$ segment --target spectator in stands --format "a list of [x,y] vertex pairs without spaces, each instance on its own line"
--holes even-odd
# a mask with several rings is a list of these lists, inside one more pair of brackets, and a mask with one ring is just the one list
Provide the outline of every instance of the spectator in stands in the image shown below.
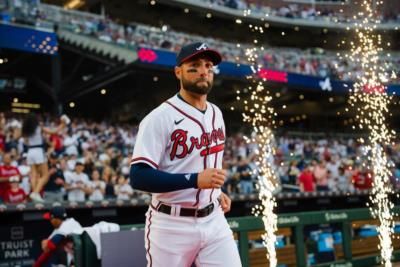
[[288,163],[282,160],[281,162],[277,164],[277,174],[279,177],[281,184],[289,184],[289,179],[288,175],[289,169]]
[[366,169],[363,170],[361,166],[358,165],[357,164],[353,173],[353,184],[355,189],[362,190],[370,189],[372,186],[372,172]]
[[90,180],[88,185],[89,189],[89,200],[94,201],[100,201],[104,200],[106,185],[106,183],[104,181],[100,180],[100,174],[98,170],[96,169],[94,169],[91,174],[91,182]]
[[253,190],[252,171],[248,163],[246,158],[239,156],[238,158],[238,162],[237,173],[239,173],[239,182],[242,195],[243,194],[249,194],[253,193]]
[[9,178],[10,186],[6,192],[4,194],[4,199],[5,203],[10,204],[14,204],[25,203],[27,198],[27,196],[23,189],[20,186],[19,181],[20,183],[20,178],[17,176],[13,176]]
[[44,188],[44,199],[47,201],[52,202],[56,201],[60,202],[63,201],[64,197],[64,192],[65,180],[63,171],[60,167],[58,161],[58,156],[57,152],[52,152],[49,157],[48,167],[49,169],[49,179],[47,183]]
[[299,168],[297,166],[297,162],[294,160],[290,162],[290,164],[288,172],[288,183],[291,185],[295,185],[297,180],[298,175],[299,177],[300,172]]
[[63,128],[65,127],[66,123],[69,119],[64,116],[57,128],[52,129],[47,127],[42,127],[39,122],[35,114],[28,114],[23,122],[22,133],[26,139],[26,143],[28,147],[27,157],[27,161],[31,168],[31,182],[32,194],[31,192],[30,197],[33,201],[44,202],[40,194],[48,180],[48,169],[46,153],[45,142],[43,134],[51,134],[60,133]]
[[16,177],[20,178],[21,176],[19,171],[17,167],[11,165],[12,159],[10,154],[6,152],[3,156],[3,163],[0,167],[0,198],[3,202],[5,199],[5,195],[4,197],[5,192],[7,192],[10,187],[10,178],[12,177]]
[[102,172],[102,180],[106,183],[105,194],[105,198],[108,199],[112,199],[116,197],[114,189],[115,183],[115,179],[114,170],[109,166],[105,166]]
[[241,174],[237,173],[237,166],[234,164],[230,162],[229,163],[227,162],[226,164],[227,168],[223,168],[227,170],[227,178],[225,184],[226,189],[229,195],[230,194],[234,193],[237,194],[240,192],[239,187],[239,183],[240,175]]
[[339,167],[341,166],[341,162],[337,154],[334,155],[330,156],[328,162],[326,163],[326,167],[328,171],[330,171],[332,179],[337,180],[339,175]]
[[63,139],[61,134],[60,133],[57,133],[50,135],[51,150],[57,154],[58,155],[59,155],[64,152]]
[[64,145],[65,153],[68,155],[78,155],[78,150],[77,146],[78,144],[77,139],[73,134],[72,130],[71,128],[65,136],[63,141]]
[[78,202],[80,202],[85,201],[85,197],[87,193],[89,193],[88,187],[89,185],[89,179],[86,173],[82,172],[84,171],[84,167],[83,163],[78,161],[75,165],[75,171],[73,172],[69,175],[65,177],[65,188],[68,193],[67,195],[69,201]]
[[394,189],[397,190],[399,190],[400,188],[400,170],[398,164],[397,165],[393,165],[391,169],[391,179],[390,179]]
[[315,190],[315,185],[314,178],[311,166],[307,166],[300,174],[298,178],[298,183],[301,192],[314,192]]
[[6,143],[5,129],[6,121],[5,116],[3,112],[0,112],[0,156],[5,150],[5,141]]
[[20,160],[19,159],[18,169],[21,175],[21,182],[20,186],[28,196],[31,191],[30,178],[30,167],[27,163],[27,157],[26,153],[22,153]]
[[5,130],[6,128],[5,136],[6,134],[5,145],[5,151],[12,153],[13,151],[17,152],[20,151],[19,143],[19,139],[21,134],[21,124],[18,120],[14,119],[11,119],[6,125]]
[[118,200],[127,200],[131,199],[134,193],[134,192],[131,186],[128,182],[128,181],[123,175],[119,175],[118,179],[118,183],[115,185],[115,189],[114,190]]
[[344,192],[352,191],[351,180],[351,179],[346,175],[344,167],[340,166],[342,167],[339,167],[337,182],[337,190]]
[[95,163],[94,156],[92,152],[93,151],[85,150],[84,151],[84,167],[85,173],[89,175],[90,176],[92,175],[94,170],[96,170],[95,167]]
[[314,167],[313,174],[316,181],[316,187],[317,191],[327,191],[329,190],[328,183],[329,185],[328,176],[328,171],[324,160],[322,160]]

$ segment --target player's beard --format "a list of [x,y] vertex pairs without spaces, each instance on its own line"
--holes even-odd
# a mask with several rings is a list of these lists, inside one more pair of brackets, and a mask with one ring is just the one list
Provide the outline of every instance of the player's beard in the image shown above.
[[[207,95],[211,90],[213,85],[212,82],[208,81],[207,81],[204,79],[199,79],[193,82],[187,80],[182,77],[182,83],[183,89],[184,89],[193,93],[195,93],[201,95]],[[208,84],[206,85],[198,85],[199,80],[200,81],[204,81]]]

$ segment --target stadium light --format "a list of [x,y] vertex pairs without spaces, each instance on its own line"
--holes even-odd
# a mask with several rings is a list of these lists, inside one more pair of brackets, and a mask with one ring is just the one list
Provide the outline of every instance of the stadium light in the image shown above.
[[70,9],[74,9],[78,8],[84,4],[84,2],[82,2],[79,0],[72,0],[70,1],[64,5],[64,8]]

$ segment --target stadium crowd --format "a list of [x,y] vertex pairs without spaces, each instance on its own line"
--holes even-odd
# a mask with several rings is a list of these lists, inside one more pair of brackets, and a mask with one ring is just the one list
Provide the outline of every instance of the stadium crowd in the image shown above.
[[[300,5],[296,3],[292,3],[287,5],[283,5],[277,9],[270,6],[262,0],[202,0],[203,3],[225,7],[236,10],[250,10],[250,14],[255,14],[272,16],[313,21],[332,22],[336,23],[341,22],[353,22],[355,21],[354,17],[344,13],[342,7],[339,12],[334,10],[325,5],[316,5],[316,2],[305,2]],[[392,13],[388,13],[380,16],[380,20],[384,23],[391,22],[400,22],[400,15]],[[344,2],[339,0],[337,4],[340,4]]]
[[[13,11],[17,22],[27,23],[42,27],[54,27],[80,34],[90,36],[102,41],[133,49],[141,47],[166,50],[176,52],[180,50],[182,44],[190,42],[205,42],[214,47],[218,47],[225,61],[240,63],[249,63],[245,51],[254,46],[250,44],[236,44],[209,37],[175,31],[168,24],[157,27],[136,23],[120,24],[107,17],[99,16],[91,13],[66,10],[56,6],[41,4],[33,9],[32,4],[27,7],[23,5]],[[361,69],[360,65],[336,53],[317,48],[312,48],[305,50],[294,48],[265,47],[258,59],[258,63],[266,68],[308,75],[333,78],[346,81],[353,80],[360,75]],[[400,67],[400,56],[394,53],[390,56],[384,55],[380,56],[380,64],[388,63],[388,70],[392,70],[390,77],[397,82],[392,73],[398,74]],[[212,1],[216,4],[226,4],[233,1]]]
[[[81,119],[74,119],[70,125],[61,132],[45,136],[47,147],[46,152],[48,159],[49,174],[47,183],[41,193],[45,201],[101,201],[105,199],[129,200],[133,198],[150,198],[147,193],[133,190],[129,183],[130,158],[135,142],[137,126],[109,123],[104,121],[99,123]],[[282,190],[286,190],[306,192],[323,191],[349,192],[371,188],[373,177],[365,162],[365,147],[350,138],[328,138],[324,137],[315,139],[306,137],[299,138],[281,136],[276,139],[276,154],[274,158],[275,170]],[[29,201],[30,183],[30,169],[26,159],[26,148],[21,132],[22,120],[14,116],[6,116],[0,112],[0,195],[4,203],[19,203]],[[228,170],[228,176],[224,187],[228,193],[245,195],[257,192],[256,161],[257,144],[245,141],[241,132],[227,137],[226,142],[224,168]],[[393,164],[392,173],[393,189],[400,189],[400,142],[386,150]],[[41,119],[43,124],[53,128],[58,120],[42,114]]]

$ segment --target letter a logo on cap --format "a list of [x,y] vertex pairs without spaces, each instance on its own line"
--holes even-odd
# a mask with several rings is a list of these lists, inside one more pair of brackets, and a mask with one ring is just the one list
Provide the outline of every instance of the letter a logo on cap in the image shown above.
[[197,46],[196,50],[203,50],[208,49],[207,45],[204,43],[203,43],[198,47]]

